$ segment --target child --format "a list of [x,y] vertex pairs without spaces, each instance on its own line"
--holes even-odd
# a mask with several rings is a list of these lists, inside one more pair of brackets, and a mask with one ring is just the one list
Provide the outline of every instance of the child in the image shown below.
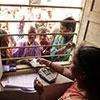
[[[44,46],[42,47],[41,48],[41,54],[44,55],[50,55],[50,43],[49,42],[46,34],[47,30],[47,29],[43,27],[38,29],[38,33],[40,34],[39,41],[41,46]],[[49,60],[51,58],[49,57],[43,57]]]

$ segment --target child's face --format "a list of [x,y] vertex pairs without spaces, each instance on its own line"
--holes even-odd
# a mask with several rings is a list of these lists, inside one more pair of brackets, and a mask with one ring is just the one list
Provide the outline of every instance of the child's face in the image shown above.
[[61,34],[65,34],[61,36],[66,37],[67,34],[69,34],[70,30],[65,27],[62,25],[60,25],[60,30]]
[[40,40],[45,40],[46,39],[46,35],[40,35]]
[[63,33],[64,33],[71,31],[62,25],[60,25],[60,32]]
[[35,40],[36,36],[37,35],[29,35],[28,38],[29,41],[32,42]]

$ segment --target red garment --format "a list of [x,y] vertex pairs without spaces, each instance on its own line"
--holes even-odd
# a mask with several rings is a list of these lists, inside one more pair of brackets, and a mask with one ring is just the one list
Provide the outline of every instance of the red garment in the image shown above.
[[86,95],[85,97],[86,93],[84,90],[80,90],[77,86],[77,81],[75,80],[73,84],[72,83],[71,87],[66,90],[66,92],[57,100],[86,100]]
[[50,45],[50,43],[48,41],[44,40],[43,40],[41,41],[40,42],[41,45],[45,45],[47,46],[45,46],[44,46],[42,51],[42,55],[49,55],[50,53],[50,47],[48,46],[47,45]]

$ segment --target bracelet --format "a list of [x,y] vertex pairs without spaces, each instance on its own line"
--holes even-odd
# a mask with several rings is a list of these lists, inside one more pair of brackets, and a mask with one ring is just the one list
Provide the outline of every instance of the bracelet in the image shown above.
[[52,64],[51,60],[48,64],[48,66],[49,68]]

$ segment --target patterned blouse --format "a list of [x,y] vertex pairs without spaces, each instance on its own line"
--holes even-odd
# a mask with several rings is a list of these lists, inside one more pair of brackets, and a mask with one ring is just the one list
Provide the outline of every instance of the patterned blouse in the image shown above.
[[87,100],[86,95],[85,97],[86,93],[84,90],[79,89],[77,85],[77,81],[75,80],[73,84],[72,83],[71,87],[66,90],[66,92],[57,100]]

